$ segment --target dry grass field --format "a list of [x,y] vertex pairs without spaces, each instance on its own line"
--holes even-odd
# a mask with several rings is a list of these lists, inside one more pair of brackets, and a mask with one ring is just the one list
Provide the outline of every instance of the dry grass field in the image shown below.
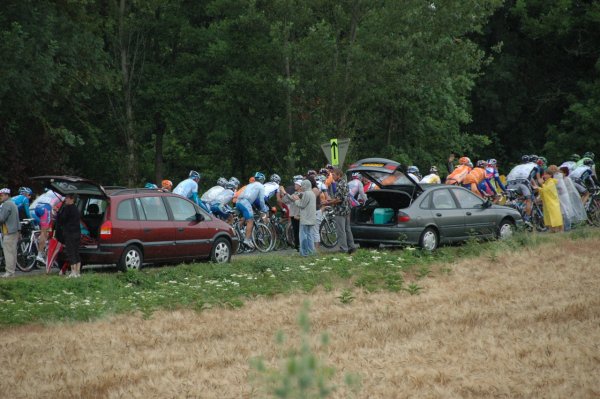
[[[341,290],[250,301],[239,310],[213,309],[198,313],[183,311],[155,313],[149,320],[133,316],[111,318],[91,323],[14,327],[0,331],[0,398],[241,398],[258,397],[249,382],[249,359],[261,355],[272,365],[277,364],[281,351],[274,338],[278,330],[283,330],[293,344],[298,337],[297,316],[305,299],[310,300],[310,317],[314,335],[328,331],[331,344],[318,353],[325,363],[335,367],[340,378],[347,372],[359,374],[362,382],[359,398],[600,398],[600,239],[596,239],[565,241],[559,246],[547,244],[495,259],[484,257],[462,261],[451,265],[451,274],[420,280],[424,288],[420,295],[411,296],[406,293],[364,293],[354,290],[355,300],[344,306],[337,297]],[[339,390],[334,397],[345,398],[347,393]]]

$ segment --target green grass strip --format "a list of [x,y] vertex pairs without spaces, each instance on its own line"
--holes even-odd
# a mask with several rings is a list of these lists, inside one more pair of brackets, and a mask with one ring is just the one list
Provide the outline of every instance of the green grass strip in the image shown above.
[[266,297],[297,292],[310,292],[318,286],[326,290],[343,289],[343,294],[339,298],[341,303],[351,302],[352,290],[375,291],[384,290],[413,295],[422,292],[419,280],[452,271],[453,261],[485,255],[492,261],[503,254],[549,242],[600,237],[600,230],[589,228],[579,228],[567,234],[515,234],[511,239],[500,242],[469,242],[463,245],[444,247],[432,253],[412,248],[375,250],[361,249],[351,256],[340,254],[328,254],[305,258],[295,255],[274,253],[261,256],[235,257],[230,264],[223,265],[204,263],[148,268],[138,272],[107,272],[87,271],[80,279],[68,279],[55,275],[33,275],[0,281],[0,326],[40,323],[87,321],[118,314],[139,313],[149,316],[158,309],[191,309],[199,311],[216,306],[239,307],[246,301],[255,297]]

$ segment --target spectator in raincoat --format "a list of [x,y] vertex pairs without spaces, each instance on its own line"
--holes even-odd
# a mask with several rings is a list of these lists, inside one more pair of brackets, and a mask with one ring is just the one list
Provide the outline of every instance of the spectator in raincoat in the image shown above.
[[[559,197],[557,187],[557,180],[553,176],[549,170],[555,170],[548,168],[543,174],[542,178],[544,182],[540,188],[535,181],[533,187],[539,193],[542,200],[544,213],[544,224],[553,232],[559,232],[563,230],[563,221]],[[550,166],[556,167],[554,164]]]

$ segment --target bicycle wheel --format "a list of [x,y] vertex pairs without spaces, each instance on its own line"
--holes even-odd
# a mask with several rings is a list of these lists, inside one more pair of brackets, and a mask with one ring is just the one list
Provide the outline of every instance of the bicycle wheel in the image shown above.
[[295,240],[293,226],[291,222],[288,222],[285,228],[285,239],[286,241],[288,246],[294,248],[295,246]]
[[255,223],[252,232],[252,237],[254,245],[257,250],[261,252],[268,252],[272,246],[273,236],[271,231],[268,226],[261,222]]
[[34,243],[32,243],[28,240],[21,239],[18,243],[17,254],[17,262],[16,266],[19,270],[24,272],[28,272],[32,270],[36,264],[37,248]]
[[319,232],[321,240],[321,244],[326,248],[332,248],[336,246],[338,241],[336,228],[334,220],[328,219],[323,219],[319,228]]
[[600,200],[596,199],[593,199],[590,203],[589,208],[588,206],[587,213],[588,219],[590,223],[591,224],[595,226],[600,226]]
[[532,212],[532,222],[535,228],[538,232],[543,232],[547,231],[547,228],[544,223],[542,210],[539,207],[535,206]]

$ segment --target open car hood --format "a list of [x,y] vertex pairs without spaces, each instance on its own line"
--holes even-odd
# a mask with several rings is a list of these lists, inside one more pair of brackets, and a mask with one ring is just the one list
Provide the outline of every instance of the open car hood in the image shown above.
[[93,181],[79,177],[73,176],[38,176],[31,179],[40,182],[45,187],[59,193],[64,196],[73,193],[80,195],[87,195],[96,197],[107,198],[107,195],[103,187],[97,183]]
[[401,164],[392,160],[381,158],[366,158],[351,164],[347,172],[350,176],[353,173],[358,172],[363,176],[367,178],[375,184],[381,189],[401,189],[399,190],[415,193],[420,193],[424,191],[417,181],[411,178],[405,171]]

